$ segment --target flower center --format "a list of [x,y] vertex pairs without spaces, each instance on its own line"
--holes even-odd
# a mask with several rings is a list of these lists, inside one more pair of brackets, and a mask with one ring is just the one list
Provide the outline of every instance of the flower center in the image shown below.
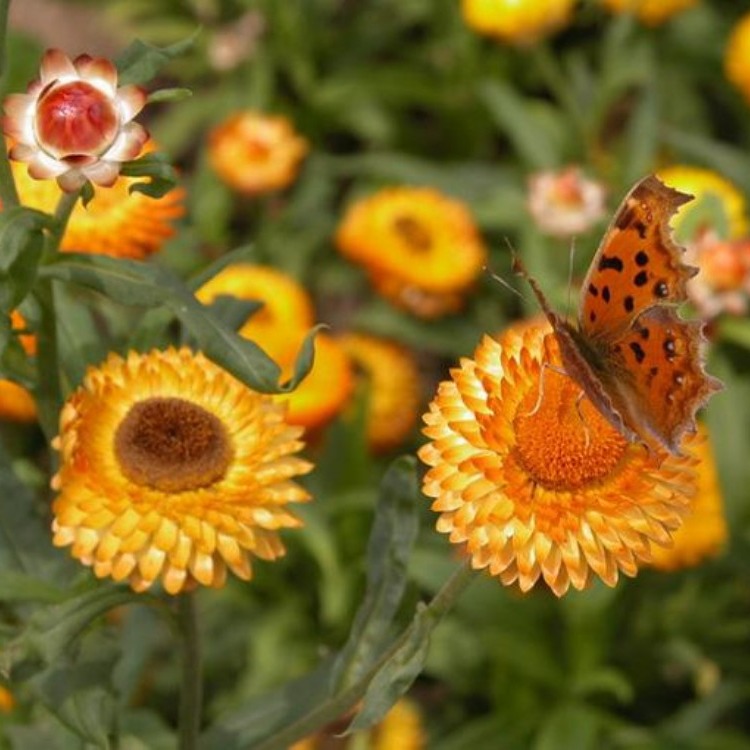
[[39,144],[45,151],[56,158],[85,155],[98,157],[112,145],[119,131],[119,114],[113,102],[101,91],[87,82],[79,80],[57,85],[53,83],[40,95],[37,105],[35,122],[36,134]]
[[547,369],[540,377],[540,386],[543,390],[540,404],[538,388],[532,388],[520,404],[514,422],[516,438],[515,455],[533,482],[551,490],[574,490],[600,481],[615,471],[628,447],[626,439],[612,427],[586,397],[579,401],[581,389],[573,380],[562,374]]
[[412,249],[418,252],[425,252],[430,250],[432,246],[432,239],[430,233],[425,228],[421,222],[410,216],[399,216],[393,221],[393,225],[396,232]]
[[150,398],[133,405],[115,433],[115,454],[124,475],[136,484],[171,493],[197,489],[211,485],[223,476],[232,458],[231,444],[223,424],[216,416],[199,406],[180,398]]

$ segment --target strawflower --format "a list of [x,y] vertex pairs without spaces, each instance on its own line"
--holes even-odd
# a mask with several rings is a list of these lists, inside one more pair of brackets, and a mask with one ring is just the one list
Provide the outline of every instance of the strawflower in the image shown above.
[[251,390],[199,353],[171,349],[143,354],[130,352],[125,359],[112,353],[100,367],[88,369],[82,385],[68,398],[60,417],[60,434],[53,444],[60,452],[60,467],[51,484],[58,494],[53,504],[54,545],[71,547],[71,554],[100,577],[128,582],[135,591],[143,591],[159,581],[170,595],[198,585],[222,587],[228,570],[246,581],[252,577],[251,559],[274,560],[285,553],[278,530],[302,525],[287,509],[287,503],[308,500],[308,493],[292,479],[312,469],[311,464],[295,455],[302,446],[300,428],[288,425],[283,408],[269,396]]
[[[507,330],[497,341],[486,336],[470,359],[464,359],[440,387],[424,419],[429,442],[420,449],[419,456],[430,468],[424,479],[423,492],[434,499],[432,507],[439,515],[436,528],[464,551],[475,569],[484,569],[507,585],[514,584],[526,592],[542,579],[556,595],[561,596],[571,587],[582,590],[595,575],[612,587],[621,573],[634,577],[640,564],[650,561],[652,544],[668,544],[696,492],[696,460],[692,455],[677,456],[626,441],[586,399],[578,400],[582,389],[560,370],[561,360],[557,344],[547,325]],[[546,368],[542,381],[542,363],[558,369]]]
[[[706,201],[713,201],[719,213],[718,218],[707,212],[696,227],[699,232],[713,229],[723,239],[735,239],[745,236],[748,232],[748,222],[746,202],[742,193],[736,185],[715,171],[705,168],[686,165],[673,165],[659,170],[657,175],[665,184],[687,194],[694,196],[695,200],[683,207],[671,224],[679,237],[682,226],[691,222],[697,211],[705,211],[702,204]],[[692,237],[682,237],[687,243]]]
[[695,6],[699,0],[602,0],[603,5],[613,13],[632,13],[644,24],[650,26],[658,26],[678,14]]
[[[37,412],[36,403],[31,393],[23,386],[8,379],[0,379],[0,419],[16,422],[34,422],[37,418]],[[32,356],[36,353],[37,345],[36,336],[28,333],[22,333],[28,327],[21,313],[14,309],[11,314],[11,322],[12,330],[18,335],[20,343],[27,355]]]
[[254,195],[280,190],[290,185],[296,178],[302,161],[309,149],[307,141],[295,131],[291,123],[285,117],[268,115],[252,111],[243,111],[234,114],[222,122],[210,133],[208,141],[208,154],[211,165],[220,178],[234,190],[247,195]]
[[727,522],[724,513],[722,495],[716,465],[706,429],[699,426],[700,437],[690,447],[690,451],[699,461],[698,468],[697,491],[689,512],[686,516],[682,526],[673,534],[673,545],[666,547],[655,547],[650,565],[665,572],[694,566],[719,553],[725,545],[728,537]]
[[[175,232],[173,222],[184,214],[185,190],[181,187],[174,188],[160,198],[153,198],[141,192],[130,192],[131,186],[140,180],[119,175],[111,186],[95,188],[93,197],[87,205],[77,202],[67,223],[60,250],[104,255],[141,260],[158,251]],[[32,179],[21,162],[11,162],[13,175],[22,205],[53,214],[63,192],[55,182]],[[149,141],[144,147],[143,153],[155,150],[156,145]]]
[[688,281],[687,289],[689,297],[704,318],[714,317],[722,313],[739,316],[747,313],[750,294],[750,238],[727,240],[720,239],[712,229],[701,233],[686,245],[685,261],[701,270],[696,276]]
[[420,388],[419,373],[414,359],[409,350],[395,342],[363,333],[348,333],[339,337],[338,341],[352,360],[359,381],[363,381],[367,389],[366,430],[368,445],[376,452],[392,450],[404,441],[416,424],[420,398]]
[[[239,330],[240,335],[255,342],[280,365],[284,377],[290,377],[299,350],[308,331],[314,324],[314,307],[308,292],[295,279],[272,267],[245,263],[238,263],[226,267],[199,289],[195,296],[206,305],[222,295],[262,303],[262,307],[251,315]],[[345,406],[355,385],[349,358],[339,343],[330,334],[318,333],[315,344],[315,358],[312,370],[293,392],[275,398],[288,403],[287,419],[290,423],[318,429],[335,417]]]
[[748,104],[750,104],[750,13],[746,13],[739,20],[734,27],[729,37],[724,54],[724,69],[726,77],[740,92]]
[[567,24],[571,18],[574,6],[574,0],[548,0],[542,3],[538,0],[462,0],[461,7],[463,17],[467,25],[479,33],[493,37],[505,42],[523,45],[530,44],[550,34]]
[[464,296],[486,263],[487,252],[472,216],[464,204],[431,188],[395,187],[382,190],[353,204],[346,212],[337,230],[336,241],[341,254],[366,268],[375,289],[393,303],[422,317],[433,318],[460,309]]
[[88,180],[98,185],[109,186],[115,182],[123,162],[137,157],[148,137],[146,130],[139,124],[132,121],[146,102],[146,92],[134,84],[117,88],[118,75],[114,64],[107,59],[81,55],[72,60],[60,50],[50,49],[43,55],[39,78],[30,84],[26,94],[10,94],[4,101],[3,131],[15,142],[9,153],[11,159],[27,163],[29,174],[35,179],[55,179],[65,192],[74,192]]
[[380,723],[365,733],[357,733],[350,736],[341,736],[348,724],[349,717],[342,721],[336,722],[315,735],[296,742],[288,750],[331,750],[335,747],[339,750],[357,750],[357,748],[366,747],[370,750],[421,750],[426,747],[427,739],[421,713],[414,702],[406,698],[402,698],[393,706]]
[[569,237],[586,232],[603,217],[605,210],[605,190],[599,182],[585,178],[578,167],[573,166],[556,172],[552,171],[540,172],[530,177],[528,191],[528,208],[534,222],[541,232],[557,237]]

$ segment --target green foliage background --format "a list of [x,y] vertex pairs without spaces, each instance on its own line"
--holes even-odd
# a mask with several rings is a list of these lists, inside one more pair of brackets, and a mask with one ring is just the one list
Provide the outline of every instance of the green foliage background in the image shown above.
[[[468,203],[491,250],[491,267],[507,277],[510,240],[557,304],[567,299],[568,244],[542,236],[525,211],[526,179],[534,171],[577,163],[609,185],[611,208],[634,181],[663,164],[690,163],[717,170],[750,196],[750,109],[723,77],[722,56],[728,33],[748,4],[708,0],[656,30],[606,13],[594,2],[580,3],[572,25],[548,41],[522,50],[479,37],[462,23],[457,0],[161,0],[115,0],[90,4],[124,34],[162,48],[199,35],[154,64],[155,88],[191,88],[192,97],[151,106],[147,123],[188,189],[189,212],[178,234],[154,260],[144,264],[70,255],[37,268],[45,216],[2,214],[3,310],[25,298],[34,321],[32,288],[39,278],[59,281],[58,328],[65,384],[74,388],[85,369],[110,351],[166,343],[177,327],[235,375],[272,391],[279,376],[275,366],[192,301],[188,291],[229,259],[244,258],[274,265],[301,280],[315,297],[320,320],[339,330],[358,329],[392,337],[416,349],[423,365],[425,402],[456,357],[470,354],[483,332],[494,332],[531,309],[484,277],[462,314],[434,322],[420,321],[374,297],[363,274],[336,254],[331,237],[347,203],[384,185],[431,185]],[[670,576],[648,570],[610,590],[600,584],[558,600],[542,589],[523,596],[481,576],[447,613],[415,607],[435,595],[458,567],[455,554],[436,532],[428,501],[419,495],[416,462],[368,456],[360,420],[336,421],[312,453],[318,469],[307,480],[316,502],[299,510],[306,527],[285,537],[289,555],[275,565],[257,565],[254,581],[198,594],[204,654],[206,717],[200,748],[275,747],[276,732],[301,717],[330,720],[372,685],[367,710],[386,706],[402,683],[421,673],[410,692],[423,708],[430,749],[533,748],[537,750],[732,750],[750,747],[750,462],[750,326],[745,318],[717,321],[709,369],[727,384],[707,411],[732,538],[720,558]],[[5,425],[0,460],[0,678],[18,700],[14,713],[0,716],[0,748],[174,748],[180,640],[170,602],[158,596],[138,596],[98,581],[51,545],[48,529],[48,451],[41,432]],[[241,107],[287,115],[313,146],[297,183],[280,197],[243,201],[218,180],[207,164],[205,146],[208,129]],[[212,69],[208,52],[218,33],[250,10],[263,22],[250,57],[228,72]],[[42,43],[14,31],[5,91],[20,91],[36,74]],[[4,372],[33,385],[34,372],[11,344],[2,359]],[[574,273],[582,274],[605,226],[577,239]],[[135,49],[134,60],[148,68],[148,50]],[[417,433],[403,451],[411,454],[421,440]]]

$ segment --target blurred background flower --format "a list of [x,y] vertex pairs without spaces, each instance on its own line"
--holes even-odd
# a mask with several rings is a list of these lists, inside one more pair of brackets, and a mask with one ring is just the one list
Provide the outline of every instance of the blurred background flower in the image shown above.
[[280,190],[290,185],[296,178],[301,162],[308,150],[307,141],[295,131],[291,123],[285,117],[268,115],[252,111],[242,111],[234,114],[214,128],[209,135],[208,146],[208,155],[212,166],[219,176],[234,190],[247,195],[255,195]]
[[[181,187],[174,188],[160,198],[153,198],[139,191],[131,191],[132,186],[141,181],[136,178],[119,176],[110,187],[95,187],[93,197],[86,206],[79,202],[74,208],[61,243],[61,250],[97,254],[141,260],[160,250],[165,242],[175,234],[175,221],[185,214],[185,190]],[[55,182],[31,179],[22,163],[12,161],[11,166],[19,195],[23,205],[53,214],[63,193]],[[152,140],[143,147],[143,153],[149,153],[158,149]]]
[[548,0],[544,2],[536,2],[532,0],[461,0],[462,13],[467,25],[479,33],[494,37],[501,41],[522,45],[531,44],[564,26],[571,19],[574,8],[574,0]]
[[473,218],[464,204],[429,188],[397,187],[384,189],[349,206],[337,229],[336,240],[338,248],[344,256],[364,267],[377,291],[395,304],[421,317],[434,318],[459,309],[468,290],[477,278],[487,258],[486,250]]
[[742,95],[748,104],[750,104],[750,13],[746,13],[737,22],[732,30],[727,43],[724,55],[724,68],[727,79],[733,84]]
[[699,0],[602,0],[605,7],[614,13],[633,13],[640,21],[649,26],[658,26],[673,17],[697,5]]

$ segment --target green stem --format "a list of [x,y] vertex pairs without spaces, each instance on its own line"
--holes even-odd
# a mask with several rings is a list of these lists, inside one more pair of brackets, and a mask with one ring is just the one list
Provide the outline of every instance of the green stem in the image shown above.
[[[57,334],[57,321],[54,286],[52,281],[39,276],[35,291],[41,314],[38,332],[37,379],[36,397],[41,427],[49,441],[57,434],[59,416],[63,401],[63,394]],[[62,194],[56,208],[52,228],[48,231],[45,242],[44,261],[48,262],[56,256],[70,216],[80,194],[76,192]]]
[[178,599],[178,615],[182,633],[182,679],[179,712],[179,750],[196,750],[201,721],[202,683],[201,659],[195,597],[194,593],[184,593]]
[[[0,151],[0,201],[7,208],[19,205],[19,199],[9,162],[6,148],[2,147]],[[7,75],[7,26],[9,9],[11,0],[0,0],[0,92],[5,93],[5,86]]]
[[[296,741],[308,735],[352,710],[365,694],[371,682],[383,666],[390,660],[409,642],[418,626],[415,620],[404,630],[358,682],[350,686],[286,727],[272,737],[256,746],[254,750],[285,750]],[[461,594],[477,577],[468,560],[465,564],[455,571],[429,603],[422,610],[422,616],[432,620],[434,628],[451,608]]]

